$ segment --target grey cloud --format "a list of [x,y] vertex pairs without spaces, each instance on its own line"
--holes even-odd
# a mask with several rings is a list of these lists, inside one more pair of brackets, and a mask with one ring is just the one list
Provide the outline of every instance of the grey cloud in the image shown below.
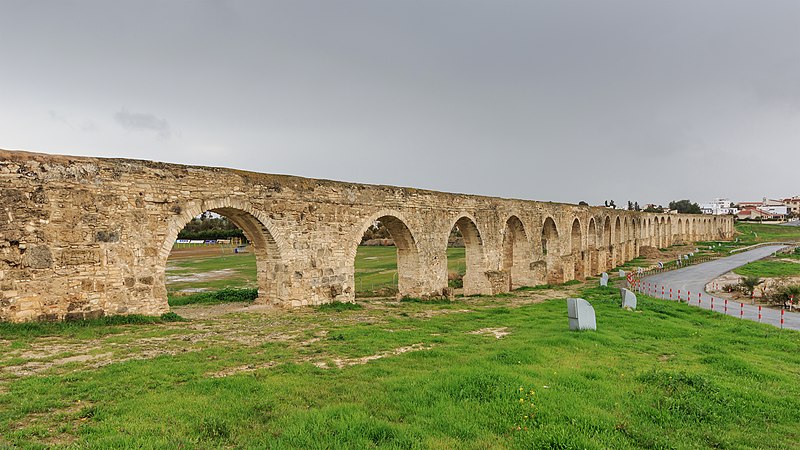
[[148,113],[134,113],[124,109],[114,114],[114,120],[121,126],[128,131],[143,132],[155,132],[161,138],[168,139],[173,135],[169,124],[165,119],[159,118],[152,114]]
[[[675,0],[667,2],[573,0],[569,1],[408,0],[391,2],[364,0],[223,1],[175,2],[144,0],[134,3],[87,0],[79,2],[11,2],[0,16],[0,31],[24,40],[0,39],[0,52],[15,71],[0,71],[0,146],[45,151],[80,150],[93,155],[126,156],[354,181],[410,186],[460,192],[560,201],[666,203],[679,197],[700,201],[723,195],[737,199],[798,195],[794,169],[800,165],[800,45],[800,3],[796,0]],[[770,167],[770,176],[748,177],[741,170],[763,163]],[[34,107],[40,122],[20,113],[14,105]],[[95,118],[96,132],[83,133],[82,118]],[[50,109],[56,112],[49,120],[38,113]]]

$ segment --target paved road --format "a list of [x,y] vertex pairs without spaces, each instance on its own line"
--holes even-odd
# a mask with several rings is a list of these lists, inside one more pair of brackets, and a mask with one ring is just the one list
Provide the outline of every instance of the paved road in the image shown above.
[[[705,285],[712,280],[717,277],[747,263],[764,258],[785,247],[781,245],[763,247],[681,269],[650,276],[642,279],[643,285],[647,287],[648,283],[656,288],[652,296],[661,297],[661,286],[665,288],[664,298],[669,299],[669,289],[672,288],[672,298],[677,299],[678,290],[680,290],[682,300],[686,299],[687,293],[691,294],[690,305],[710,309],[712,297],[714,301],[714,310],[724,314],[724,300],[709,295],[705,290]],[[762,311],[762,317],[761,322],[780,327],[780,310],[764,307]],[[786,310],[784,318],[784,328],[800,330],[800,313],[792,313]],[[758,321],[758,307],[744,303],[743,319]],[[740,304],[729,300],[727,314],[738,317],[740,313]]]

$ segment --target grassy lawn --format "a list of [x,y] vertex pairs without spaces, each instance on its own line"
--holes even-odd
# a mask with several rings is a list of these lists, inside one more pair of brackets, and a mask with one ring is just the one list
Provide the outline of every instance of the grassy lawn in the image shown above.
[[[197,289],[208,290],[256,288],[256,261],[254,253],[242,253],[240,254],[229,254],[174,260],[168,261],[167,278],[167,291],[172,293],[186,289]],[[212,271],[211,277],[199,279],[190,278],[198,274],[207,274]],[[188,277],[185,281],[179,280]],[[219,275],[213,275],[214,271]]]
[[[242,254],[230,254],[215,256],[206,256],[188,259],[171,260],[168,265],[167,289],[172,298],[177,291],[192,289],[212,291],[224,289],[249,289],[256,288],[256,267],[255,256],[252,252]],[[387,288],[397,288],[397,260],[396,247],[360,246],[357,252],[355,264],[355,284],[357,293],[370,293]],[[465,248],[448,248],[448,270],[462,274],[466,271]],[[224,270],[212,279],[190,279],[183,282],[177,278],[206,273]]]
[[800,227],[790,226],[785,226],[769,224],[746,223],[740,222],[735,225],[736,231],[740,233],[737,236],[742,244],[753,244],[762,242],[783,241],[800,241]]
[[744,276],[756,276],[764,278],[782,277],[791,276],[796,276],[800,275],[800,263],[776,260],[762,260],[749,263],[741,267],[734,269],[734,273]]
[[[508,308],[509,299],[473,298],[450,304],[361,302],[365,309],[276,311],[272,315],[242,314],[228,316],[234,338],[222,341],[206,332],[221,320],[128,325],[91,343],[92,352],[120,352],[119,342],[126,342],[126,351],[157,335],[162,347],[176,346],[176,351],[156,357],[133,358],[94,368],[74,363],[26,376],[0,371],[0,446],[101,448],[118,447],[172,448],[634,448],[791,448],[800,440],[797,418],[800,402],[798,378],[800,335],[678,304],[639,296],[640,313],[621,310],[614,288],[589,288],[583,294],[597,308],[599,332],[568,332],[564,299]],[[0,368],[25,359],[20,352],[8,351],[17,341],[13,331],[3,332]],[[67,345],[75,342],[57,334],[42,345]],[[238,338],[252,329],[262,333],[245,340]],[[509,332],[498,340],[487,328]],[[274,336],[293,333],[297,337],[280,340]]]
[[[368,246],[360,246],[357,252],[355,264],[355,285],[357,294],[364,294],[373,293],[382,289],[397,287],[397,258],[396,247]],[[462,274],[466,271],[465,248],[447,248],[448,262],[448,271]]]

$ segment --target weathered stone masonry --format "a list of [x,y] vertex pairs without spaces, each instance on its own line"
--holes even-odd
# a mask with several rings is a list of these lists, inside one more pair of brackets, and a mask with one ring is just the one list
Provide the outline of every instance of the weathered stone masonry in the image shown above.
[[0,150],[0,321],[52,320],[118,314],[158,314],[166,312],[165,263],[177,234],[191,218],[209,209],[227,216],[244,230],[256,252],[260,303],[295,306],[354,300],[354,258],[364,230],[378,218],[387,225],[398,248],[399,294],[419,296],[447,295],[446,245],[450,229],[457,224],[464,235],[467,253],[466,294],[494,294],[525,285],[557,283],[598,273],[636,256],[642,246],[664,247],[679,241],[731,238],[733,230],[732,218],[641,213],[582,206],[444,193],[408,188],[367,185],[133,160],[72,157]]

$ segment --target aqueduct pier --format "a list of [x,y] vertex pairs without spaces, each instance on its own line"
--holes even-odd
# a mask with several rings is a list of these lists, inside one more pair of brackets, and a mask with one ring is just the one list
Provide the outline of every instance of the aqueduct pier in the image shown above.
[[400,294],[419,297],[448,295],[446,246],[451,229],[456,224],[464,235],[467,269],[464,279],[464,294],[497,294],[521,286],[580,279],[604,271],[638,255],[642,246],[664,247],[679,242],[730,238],[733,233],[732,217],[646,213],[564,204],[445,193],[409,188],[357,184],[223,169],[123,159],[74,157],[0,150],[0,321],[54,320],[134,313],[152,315],[168,312],[165,278],[166,260],[179,231],[194,217],[209,210],[226,216],[244,230],[255,251],[260,302],[284,306],[297,306],[354,300],[354,258],[364,231],[377,219],[387,226],[398,248],[398,285]]

